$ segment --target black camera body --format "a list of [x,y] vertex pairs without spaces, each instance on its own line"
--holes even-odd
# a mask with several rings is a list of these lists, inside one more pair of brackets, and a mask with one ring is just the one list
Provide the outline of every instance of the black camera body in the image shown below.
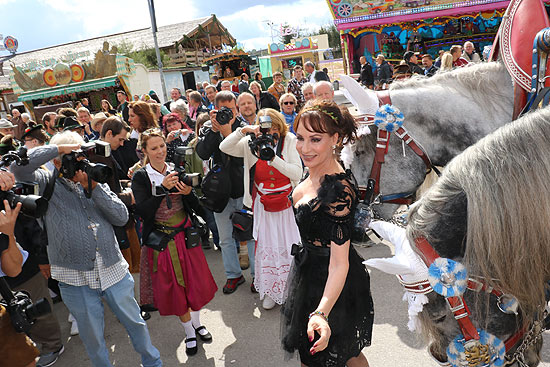
[[221,125],[225,125],[229,123],[233,118],[233,113],[231,109],[227,107],[222,107],[217,111],[216,116],[216,121]]
[[81,170],[86,173],[91,180],[101,183],[106,183],[112,175],[112,169],[104,164],[100,163],[90,163],[89,158],[93,156],[109,157],[111,153],[111,148],[109,143],[98,141],[94,141],[82,145],[80,149],[64,155],[62,158],[62,163],[61,172],[64,178],[70,179],[74,177],[77,171]]
[[12,324],[15,330],[20,333],[28,333],[37,318],[52,311],[49,302],[44,298],[39,300],[33,304],[33,303],[28,293],[23,291],[12,292],[4,278],[0,278],[0,294],[4,300],[3,302],[10,316]]
[[[178,180],[188,186],[196,187],[200,186],[202,180],[199,173],[186,173],[185,167],[187,162],[186,157],[193,154],[193,147],[185,147],[181,146],[176,148],[173,158],[174,168],[177,173],[178,171]],[[177,189],[173,188],[170,192],[177,192]]]
[[[17,203],[22,202],[21,212],[29,217],[39,218],[43,216],[47,210],[48,206],[48,200],[40,196],[39,195],[39,187],[37,183],[29,182],[18,182],[12,189],[5,191],[0,191],[0,201],[7,200],[12,209],[16,207]],[[0,161],[0,169],[4,170],[13,162],[20,166],[28,164],[29,160],[27,156],[27,149],[24,146],[17,151],[13,151],[3,155]]]
[[256,136],[250,133],[251,139],[249,142],[249,146],[253,154],[260,159],[265,161],[269,161],[274,158],[276,154],[274,149],[275,145],[275,140],[279,138],[277,134],[270,134],[272,126],[272,121],[270,116],[260,116],[259,121],[261,136]]

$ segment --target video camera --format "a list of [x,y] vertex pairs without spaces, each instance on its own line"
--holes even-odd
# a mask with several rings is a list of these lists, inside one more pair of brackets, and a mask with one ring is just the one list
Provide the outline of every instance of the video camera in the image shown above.
[[227,107],[221,107],[216,113],[216,121],[221,125],[225,125],[229,123],[233,118],[233,113],[231,109]]
[[[176,172],[178,172],[178,180],[188,186],[196,187],[200,186],[201,182],[201,178],[199,173],[193,173],[187,174],[185,168],[186,162],[186,156],[191,156],[193,153],[193,148],[180,146],[176,148],[173,158],[174,168]],[[177,192],[177,189],[173,188],[170,192]]]
[[4,300],[2,303],[6,308],[10,316],[14,329],[19,333],[28,333],[37,318],[51,312],[51,308],[49,303],[44,297],[33,304],[31,299],[28,293],[24,291],[13,292],[4,278],[0,278],[0,279],[0,294]]
[[[48,206],[48,200],[40,196],[39,195],[39,187],[37,183],[29,182],[18,182],[12,189],[5,191],[0,191],[0,202],[6,199],[12,209],[16,207],[17,203],[22,202],[21,212],[29,217],[39,218],[43,216],[47,210]],[[0,160],[0,169],[7,170],[7,167],[13,162],[20,166],[23,165],[27,165],[29,161],[26,147],[21,147],[19,150],[10,152],[2,156]]]
[[100,163],[90,163],[89,158],[94,155],[104,157],[109,157],[111,154],[111,148],[109,143],[98,141],[82,144],[81,149],[75,150],[68,154],[65,154],[62,158],[62,163],[61,172],[64,178],[70,179],[74,177],[77,171],[81,170],[88,175],[88,179],[101,183],[106,183],[112,175],[112,169],[104,164]]
[[266,115],[267,116],[259,116],[259,123],[261,135],[256,137],[254,133],[249,133],[252,137],[249,142],[249,146],[253,154],[257,157],[262,160],[267,161],[271,160],[276,154],[274,148],[275,142],[278,138],[278,134],[271,135],[270,133],[272,126],[272,122],[271,117]]

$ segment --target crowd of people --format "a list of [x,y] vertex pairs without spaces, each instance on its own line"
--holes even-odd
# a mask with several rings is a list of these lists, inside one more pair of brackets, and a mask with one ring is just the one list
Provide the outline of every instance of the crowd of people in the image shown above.
[[[33,301],[43,298],[52,303],[50,291],[56,292],[70,312],[71,334],[80,336],[93,366],[112,366],[103,334],[103,298],[124,326],[145,367],[163,365],[158,349],[153,346],[146,322],[152,312],[178,317],[185,334],[186,354],[196,355],[198,339],[210,342],[214,337],[200,320],[200,310],[212,300],[218,289],[203,251],[209,249],[220,250],[226,277],[222,292],[229,295],[245,282],[245,269],[250,271],[250,291],[258,294],[266,311],[281,305],[284,318],[283,348],[290,353],[297,351],[303,364],[310,366],[341,365],[368,366],[361,348],[370,344],[373,316],[368,274],[350,242],[353,214],[358,201],[357,186],[352,174],[338,163],[338,152],[355,138],[355,122],[346,110],[334,104],[334,89],[326,74],[310,62],[293,68],[293,77],[285,86],[281,73],[276,73],[268,89],[258,73],[251,82],[242,75],[235,90],[230,83],[214,77],[211,83],[198,83],[195,90],[171,89],[171,100],[162,105],[154,90],[130,101],[124,90],[117,91],[117,108],[104,99],[95,114],[85,97],[76,108],[66,107],[43,115],[40,125],[15,109],[9,119],[0,119],[0,156],[24,146],[28,149],[28,165],[11,164],[8,171],[0,172],[1,190],[8,190],[16,181],[35,182],[41,195],[50,200],[46,213],[38,218],[18,217],[19,205],[12,210],[7,202],[0,216],[2,267],[11,288],[28,290]],[[28,334],[40,348],[12,366],[34,365],[32,359],[38,355],[37,366],[52,366],[64,351],[58,320],[52,312],[39,317]],[[139,280],[139,300],[135,300],[133,272]],[[22,263],[21,253],[28,257],[19,271],[13,270]]]
[[371,89],[381,90],[388,89],[390,83],[395,80],[401,80],[410,77],[415,74],[430,77],[434,76],[437,72],[445,72],[458,68],[481,62],[482,59],[475,49],[474,44],[468,40],[463,46],[459,45],[452,45],[449,50],[440,50],[438,57],[434,60],[432,56],[428,53],[422,55],[411,51],[404,52],[403,58],[398,65],[392,66],[386,59],[384,55],[380,54],[376,56],[374,69],[365,56],[361,56],[359,61],[361,66],[360,73],[358,80],[361,84]]

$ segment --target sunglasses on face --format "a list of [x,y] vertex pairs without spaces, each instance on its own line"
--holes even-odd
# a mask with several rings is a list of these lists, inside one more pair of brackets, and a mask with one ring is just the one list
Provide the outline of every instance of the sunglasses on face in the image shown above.
[[285,105],[294,105],[294,102],[292,101],[286,101],[282,103]]

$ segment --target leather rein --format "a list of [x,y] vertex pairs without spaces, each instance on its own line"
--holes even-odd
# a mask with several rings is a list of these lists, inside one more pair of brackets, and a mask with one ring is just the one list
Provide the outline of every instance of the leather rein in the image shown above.
[[[372,165],[367,185],[366,187],[360,187],[361,199],[367,204],[376,204],[387,203],[403,205],[410,205],[413,201],[413,197],[416,191],[404,192],[385,195],[380,195],[380,181],[382,166],[385,161],[385,157],[388,152],[391,133],[385,130],[377,129],[377,137],[375,155]],[[440,176],[440,171],[434,166],[426,153],[408,132],[405,128],[401,126],[395,132],[396,136],[412,149],[414,153],[420,157],[426,165],[428,174],[432,169]],[[388,91],[376,92],[378,97],[380,106],[387,105],[392,105],[390,95]],[[370,115],[364,115],[366,122],[360,122],[369,126],[374,125],[374,116]]]

